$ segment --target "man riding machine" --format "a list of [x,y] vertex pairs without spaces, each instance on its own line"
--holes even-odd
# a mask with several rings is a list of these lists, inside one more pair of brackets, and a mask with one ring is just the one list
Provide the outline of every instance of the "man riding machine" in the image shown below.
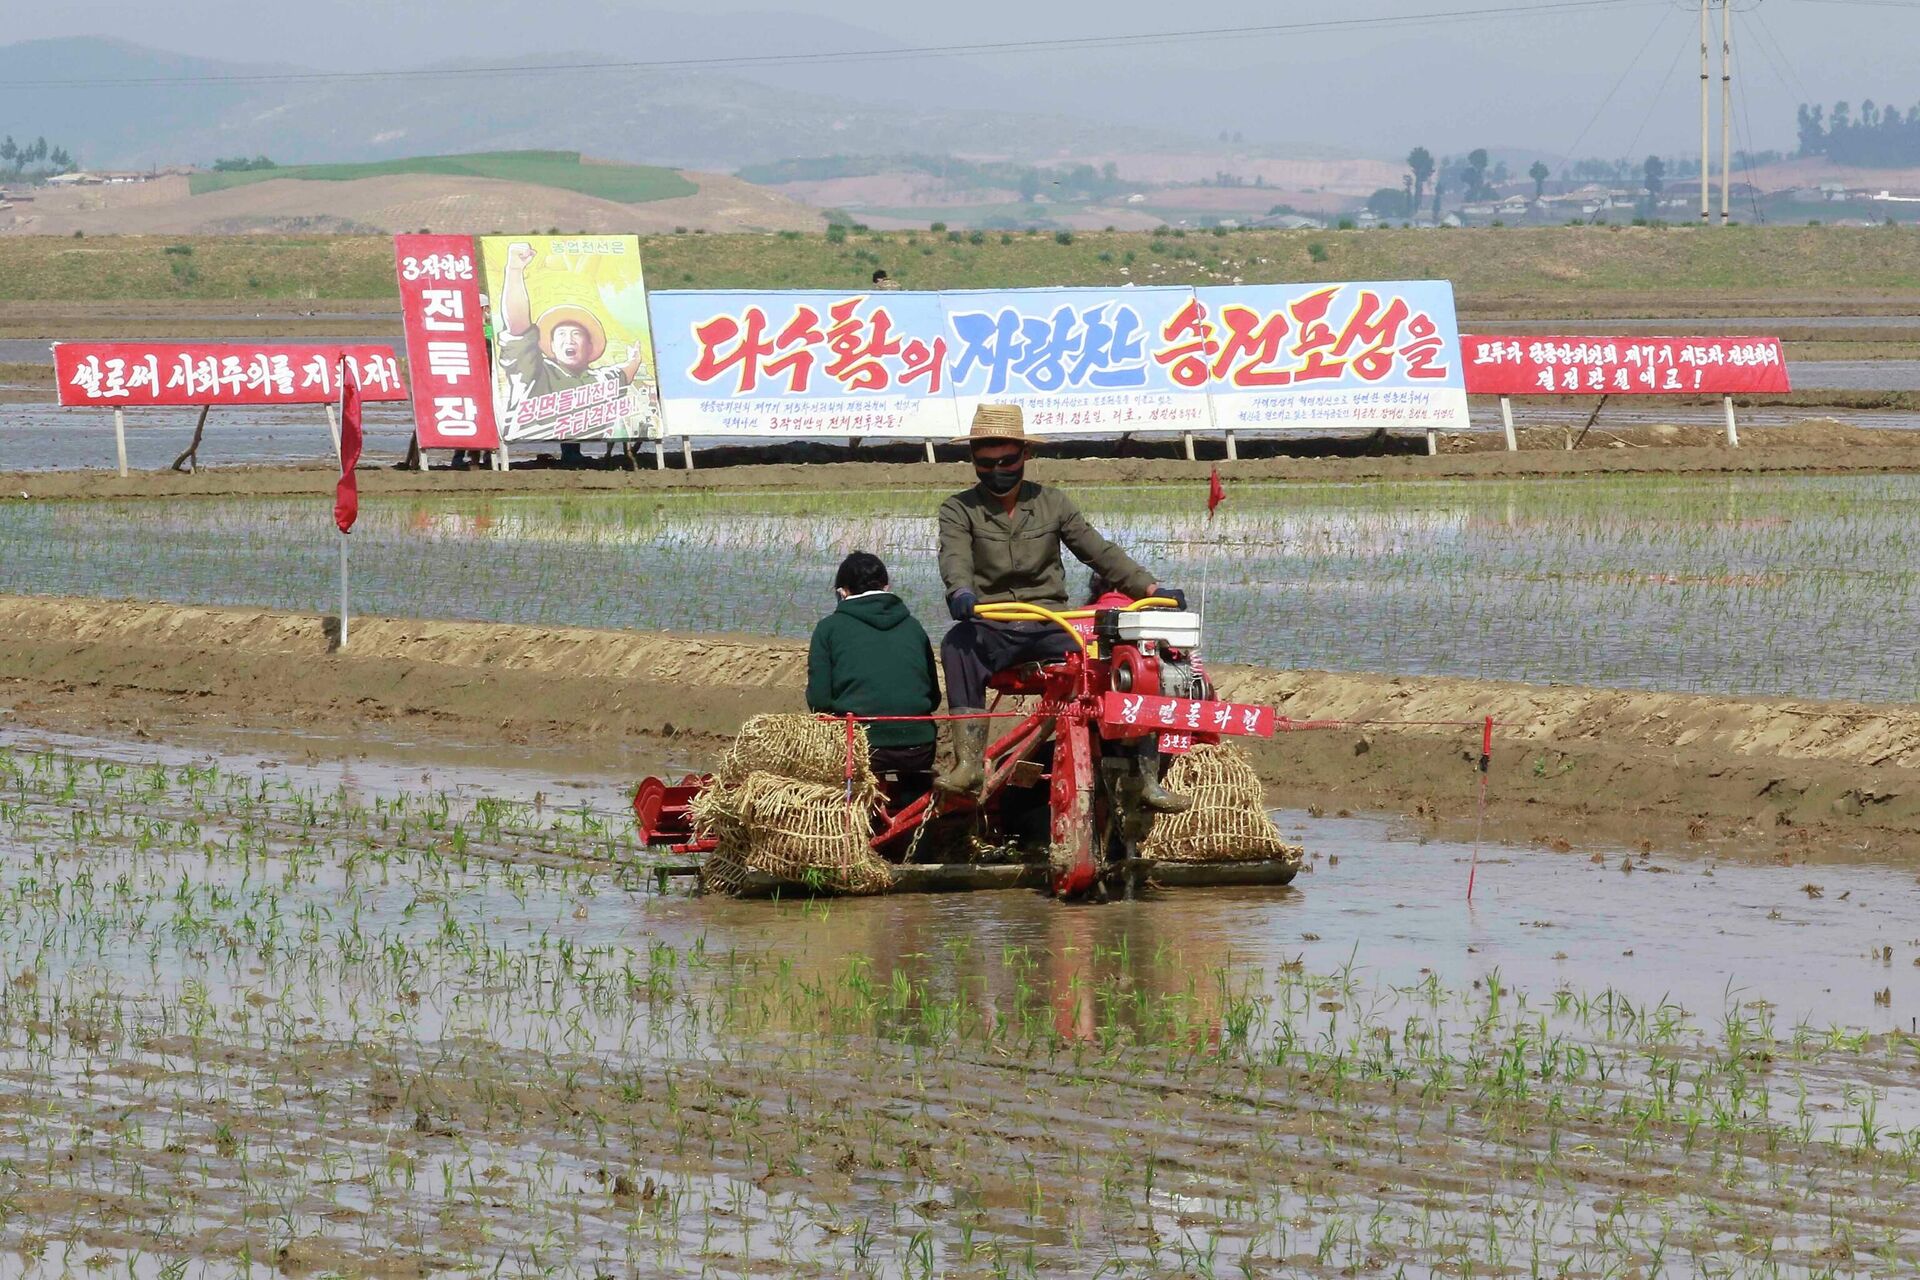
[[[953,626],[942,639],[941,658],[953,722],[954,764],[935,779],[936,789],[951,794],[977,795],[987,779],[986,756],[991,722],[986,713],[986,691],[995,674],[1029,663],[1052,663],[1064,659],[1077,645],[1071,634],[1037,614],[1066,610],[1068,599],[1061,547],[1128,596],[1165,598],[1184,610],[1184,594],[1158,584],[1150,573],[1093,528],[1063,491],[1025,480],[1024,471],[1033,443],[1018,405],[980,405],[967,437],[976,485],[948,498],[939,509],[939,565]],[[1150,812],[1173,813],[1188,809],[1191,799],[1163,788],[1157,733],[1109,744],[1109,751],[1127,751],[1139,803]],[[1021,619],[1022,606],[1037,606],[1034,620]]]

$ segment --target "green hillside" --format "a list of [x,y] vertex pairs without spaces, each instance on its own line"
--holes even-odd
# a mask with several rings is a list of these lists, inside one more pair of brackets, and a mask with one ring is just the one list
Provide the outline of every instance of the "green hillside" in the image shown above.
[[487,178],[555,188],[621,203],[634,204],[695,194],[697,187],[675,171],[657,167],[608,163],[583,163],[579,152],[567,151],[512,151],[417,157],[358,164],[297,165],[239,171],[196,174],[190,180],[191,194],[200,195],[253,183],[281,179],[321,181],[346,181],[383,176],[417,174]]

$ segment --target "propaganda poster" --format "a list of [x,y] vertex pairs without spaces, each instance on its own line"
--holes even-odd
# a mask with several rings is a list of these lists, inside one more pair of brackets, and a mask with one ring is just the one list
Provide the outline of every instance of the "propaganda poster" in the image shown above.
[[491,236],[480,239],[495,336],[493,362],[495,402],[502,437],[508,441],[568,441],[635,438],[658,435],[659,397],[638,239],[633,236]]

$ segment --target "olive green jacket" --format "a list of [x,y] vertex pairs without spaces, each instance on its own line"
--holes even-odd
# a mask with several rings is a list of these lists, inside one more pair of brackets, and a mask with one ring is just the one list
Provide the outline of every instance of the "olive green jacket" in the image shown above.
[[1119,590],[1133,597],[1147,596],[1156,579],[1088,523],[1071,499],[1060,490],[1024,481],[1010,517],[999,500],[977,485],[947,499],[939,509],[939,568],[947,593],[971,588],[982,602],[1019,601],[1058,607],[1066,605],[1068,596],[1061,554],[1062,545]]

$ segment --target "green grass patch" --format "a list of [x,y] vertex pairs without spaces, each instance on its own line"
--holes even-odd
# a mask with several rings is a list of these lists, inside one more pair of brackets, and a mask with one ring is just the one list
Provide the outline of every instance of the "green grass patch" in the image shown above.
[[[1559,325],[1614,312],[1694,316],[1766,306],[1782,317],[1855,304],[1887,309],[1894,294],[1920,289],[1920,253],[1910,230],[1795,226],[1718,229],[1569,227],[1418,231],[1249,231],[1177,239],[1144,233],[1075,232],[1067,245],[1048,234],[988,233],[978,245],[920,232],[849,232],[785,237],[770,233],[643,236],[648,279],[661,288],[859,288],[882,266],[908,289],[1294,282],[1439,278],[1454,281],[1463,312],[1536,315]],[[277,299],[395,300],[391,238],[380,236],[248,236],[224,237],[0,237],[0,300]],[[261,171],[221,176],[260,181]],[[164,250],[190,243],[191,256]],[[190,260],[193,273],[173,269]]]
[[576,151],[510,151],[407,158],[367,163],[285,166],[269,169],[197,174],[190,178],[191,194],[200,195],[269,180],[349,181],[384,176],[417,174],[487,178],[550,187],[623,203],[643,203],[695,194],[698,187],[674,170],[641,165],[586,163]]

